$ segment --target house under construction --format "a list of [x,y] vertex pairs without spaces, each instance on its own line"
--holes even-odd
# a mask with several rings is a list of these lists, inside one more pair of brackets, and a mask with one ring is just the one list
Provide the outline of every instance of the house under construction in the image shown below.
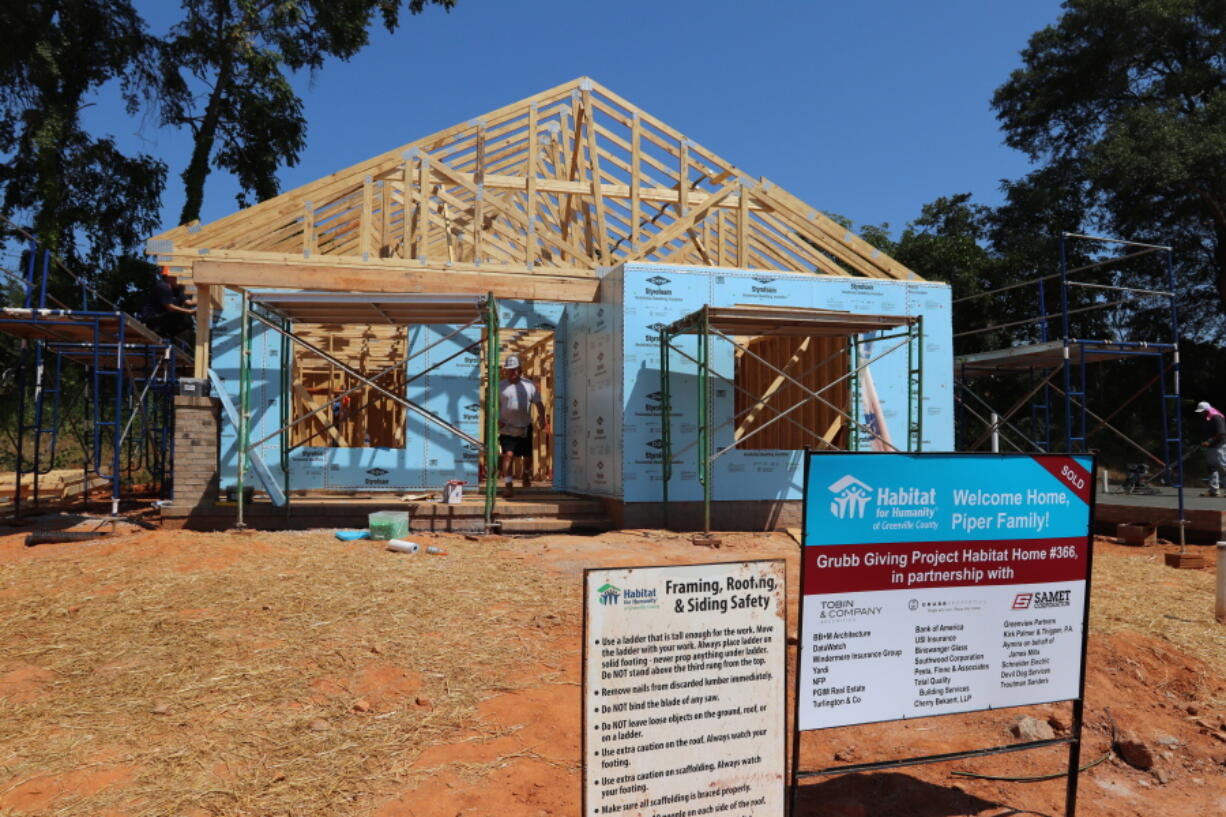
[[[449,480],[465,481],[472,500],[453,507],[419,499],[413,525],[516,528],[516,514],[576,516],[553,529],[600,516],[621,527],[669,525],[742,529],[782,525],[799,516],[801,450],[953,450],[952,353],[949,288],[923,279],[771,181],[755,178],[591,80],[581,78],[401,147],[211,223],[184,225],[151,238],[147,251],[197,289],[199,305],[195,377],[211,382],[211,397],[177,397],[175,493],[165,515],[191,525],[340,523],[337,511],[395,506],[402,495],[434,494]],[[517,354],[547,400],[552,429],[536,438],[531,476],[545,488],[508,502],[493,496],[498,404],[492,384],[507,354]]]

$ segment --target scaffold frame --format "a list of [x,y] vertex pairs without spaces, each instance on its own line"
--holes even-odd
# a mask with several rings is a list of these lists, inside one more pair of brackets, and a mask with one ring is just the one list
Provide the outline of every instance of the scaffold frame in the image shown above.
[[[1040,315],[955,334],[955,339],[1006,328],[1037,326],[1038,342],[955,357],[956,404],[963,419],[968,416],[985,427],[968,447],[972,451],[991,439],[993,450],[998,450],[1002,441],[1016,450],[1087,452],[1091,435],[1107,429],[1161,469],[1154,477],[1162,477],[1176,491],[1181,548],[1186,544],[1183,423],[1179,349],[1180,333],[1173,248],[1166,246],[1063,231],[1059,240],[1059,271],[954,300],[955,305],[1030,286],[1035,286]],[[1078,338],[1072,333],[1070,316],[1127,304],[1140,297],[1164,300],[1170,337],[1165,341]],[[1126,359],[1148,359],[1156,363],[1157,373],[1105,416],[1090,409],[1086,373],[1088,365]],[[1111,424],[1111,419],[1155,386],[1159,385],[1159,407],[1162,431],[1162,458]],[[1154,254],[1161,254],[1167,283],[1164,290],[1112,285],[1072,279],[1079,273],[1105,270],[1127,261]],[[999,412],[970,386],[974,379],[988,375],[1027,375],[1031,387],[1004,412]],[[1069,269],[1068,248],[1071,241],[1086,241],[1123,248],[1123,253]],[[1103,292],[1106,299],[1086,306],[1070,308],[1069,288]],[[1030,411],[1030,435],[1023,432],[1013,420],[1027,406]],[[1053,434],[1054,405],[1061,405],[1063,440]],[[1055,281],[1059,308],[1050,312],[1047,307],[1048,285]],[[1020,437],[1026,446],[1021,446],[1002,429]]]
[[[297,419],[290,417],[283,401],[280,427],[259,439],[251,441],[252,328],[256,323],[277,334],[285,348],[298,348],[336,367],[356,383],[339,396],[347,396],[363,389],[370,389],[444,431],[482,450],[486,475],[484,490],[486,529],[493,529],[497,502],[499,403],[497,388],[500,370],[498,301],[491,292],[484,297],[454,296],[425,302],[433,308],[431,320],[440,320],[437,308],[444,307],[449,320],[469,319],[441,338],[368,376],[295,333],[292,304],[315,306],[335,299],[334,293],[262,293],[245,289],[241,291],[239,406],[237,411],[238,455],[236,528],[245,528],[245,475],[260,446],[275,437],[279,438],[284,481],[283,494],[287,508],[291,489],[286,459],[290,451],[306,443],[290,445],[288,433],[300,423],[328,406],[322,406]],[[484,345],[486,389],[483,396],[484,418],[482,439],[473,436],[411,400],[380,385],[378,381],[430,349],[478,325],[484,330],[482,338],[465,345],[461,350],[406,377],[406,385],[457,357]],[[262,482],[271,477],[262,474],[261,468],[256,471]],[[410,296],[415,304],[429,296]],[[382,322],[397,322],[391,316],[384,314]]]
[[[62,387],[66,361],[83,368],[84,388],[73,395],[73,405],[82,400],[92,425],[83,452],[82,498],[87,502],[93,477],[110,484],[110,515],[119,515],[125,475],[146,467],[164,499],[172,494],[173,450],[173,397],[177,389],[178,370],[185,360],[181,349],[97,294],[90,282],[70,270],[23,229],[6,222],[27,239],[26,265],[19,273],[4,269],[5,276],[20,286],[22,306],[0,306],[0,333],[19,339],[16,383],[18,400],[14,478],[13,517],[22,517],[23,477],[31,475],[30,498],[37,509],[40,496],[40,479],[52,471],[65,415]],[[77,286],[82,308],[72,308],[48,292],[53,264]],[[93,301],[100,301],[111,310],[91,308]]]
[[[856,450],[861,432],[888,450],[900,450],[866,422],[860,422],[853,413],[859,404],[857,382],[862,372],[874,362],[905,347],[908,355],[907,380],[908,401],[907,451],[922,451],[922,367],[923,321],[921,316],[862,315],[814,309],[742,306],[722,307],[705,306],[660,329],[660,358],[662,502],[665,528],[668,524],[673,459],[693,447],[698,447],[698,477],[703,493],[703,532],[710,534],[713,493],[712,467],[715,461],[773,423],[783,419],[798,427],[827,449],[839,450],[832,441],[838,429],[821,434],[786,416],[807,403],[817,401],[837,414],[840,422],[848,425],[851,450]],[[832,355],[849,355],[848,372],[815,390],[801,380],[830,358],[797,375],[789,374],[758,355],[736,337],[786,336],[804,337],[844,337],[847,343]],[[711,359],[711,338],[719,338],[801,391],[804,397],[781,411],[732,380],[712,370]],[[696,439],[681,449],[673,451],[671,420],[671,357],[675,353],[697,366],[698,405]],[[713,429],[711,380],[715,378],[756,401]],[[712,451],[714,434],[749,411],[764,408],[775,414],[765,423],[717,451]],[[835,405],[823,395],[846,380],[851,380],[851,407]],[[867,358],[857,351],[868,333],[873,341],[899,341],[885,351]],[[682,335],[697,335],[696,356],[676,347],[674,339]],[[901,329],[893,334],[879,334]]]

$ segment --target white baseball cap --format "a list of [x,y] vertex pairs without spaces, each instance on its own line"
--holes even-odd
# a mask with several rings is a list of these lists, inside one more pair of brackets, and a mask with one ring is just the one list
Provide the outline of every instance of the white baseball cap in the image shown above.
[[521,366],[519,358],[517,355],[513,354],[508,356],[502,364],[502,368],[507,369],[517,369]]
[[1194,413],[1203,413],[1209,411],[1211,407],[1209,403],[1205,401],[1202,401],[1197,404],[1197,406]]

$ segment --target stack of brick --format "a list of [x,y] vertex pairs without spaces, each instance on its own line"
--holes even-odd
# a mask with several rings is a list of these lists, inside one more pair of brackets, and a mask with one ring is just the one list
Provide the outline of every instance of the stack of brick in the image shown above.
[[176,510],[187,511],[197,508],[206,508],[214,504],[218,495],[218,460],[219,402],[216,398],[202,397],[175,396],[174,461],[174,489],[173,504]]

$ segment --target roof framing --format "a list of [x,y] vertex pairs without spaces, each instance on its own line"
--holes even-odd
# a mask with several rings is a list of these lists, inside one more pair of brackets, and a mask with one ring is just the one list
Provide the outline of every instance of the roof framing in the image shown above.
[[197,283],[355,291],[412,292],[492,291],[502,296],[565,300],[594,300],[598,268],[637,261],[919,280],[919,276],[804,202],[764,178],[754,178],[587,77],[578,79],[398,148],[205,225],[193,222],[151,238],[146,251]]

